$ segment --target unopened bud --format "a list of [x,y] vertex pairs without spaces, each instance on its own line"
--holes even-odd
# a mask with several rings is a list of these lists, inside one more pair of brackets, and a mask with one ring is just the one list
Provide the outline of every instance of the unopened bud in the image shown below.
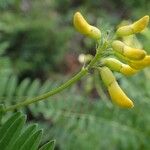
[[107,87],[113,82],[116,80],[111,70],[107,67],[102,67],[100,70],[101,77],[106,87]]
[[76,29],[81,33],[90,37],[94,39],[100,39],[101,35],[101,31],[96,27],[89,24],[88,23],[83,17],[80,12],[76,12],[74,15],[74,19],[73,22]]
[[135,69],[126,64],[125,64],[114,58],[106,58],[103,60],[103,64],[110,68],[111,70],[119,72],[127,76],[133,75],[134,74],[138,72],[139,71]]
[[82,64],[89,62],[93,57],[92,55],[88,54],[80,54],[78,58],[78,61]]
[[118,40],[114,41],[112,43],[112,48],[119,53],[128,58],[134,60],[139,60],[143,59],[146,55],[146,51],[139,49],[133,48],[128,46],[122,42]]
[[133,103],[127,96],[120,87],[117,82],[113,74],[109,68],[107,67],[102,67],[100,70],[100,74],[102,79],[108,90],[110,96],[113,102],[120,107],[127,108],[131,108],[135,105]]
[[142,69],[146,67],[150,66],[150,55],[146,55],[145,58],[139,61],[130,61],[129,64],[130,66],[136,69]]
[[119,28],[118,29],[116,32],[118,36],[127,36],[132,34],[139,33],[144,30],[147,26],[149,21],[149,16],[147,15],[143,17],[137,21],[130,25],[123,26]]

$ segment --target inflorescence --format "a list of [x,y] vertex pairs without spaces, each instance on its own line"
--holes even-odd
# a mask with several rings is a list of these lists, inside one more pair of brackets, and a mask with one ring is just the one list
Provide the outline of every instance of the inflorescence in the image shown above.
[[88,65],[93,58],[94,57],[99,56],[96,63],[93,64],[93,68],[98,69],[100,73],[100,76],[104,84],[108,90],[110,97],[115,104],[121,107],[126,108],[132,108],[134,105],[132,100],[128,98],[128,97],[120,87],[116,80],[115,76],[114,76],[112,71],[115,71],[120,73],[126,76],[130,76],[135,74],[141,70],[142,69],[149,66],[150,64],[150,55],[148,55],[146,51],[140,48],[134,47],[133,49],[132,45],[128,45],[121,39],[125,39],[127,37],[133,36],[138,33],[142,32],[147,26],[149,21],[149,16],[147,15],[143,17],[137,21],[127,25],[119,27],[115,33],[114,34],[113,38],[109,40],[104,38],[102,32],[101,34],[101,30],[96,27],[89,24],[84,18],[79,11],[74,14],[73,22],[76,29],[82,34],[96,40],[97,44],[96,52],[95,56],[89,55],[91,54],[83,55],[85,54],[80,55],[79,60],[83,63],[87,63],[87,67],[88,69]]

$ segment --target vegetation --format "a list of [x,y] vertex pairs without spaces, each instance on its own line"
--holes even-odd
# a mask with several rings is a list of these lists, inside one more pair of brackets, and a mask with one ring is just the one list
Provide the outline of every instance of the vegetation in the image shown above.
[[[1,0],[0,3],[0,149],[7,150],[15,149],[48,150],[56,149],[61,150],[72,150],[79,149],[84,150],[115,149],[128,150],[133,149],[138,150],[142,149],[146,150],[150,149],[149,143],[150,139],[150,123],[149,114],[150,110],[149,91],[150,85],[149,80],[150,69],[145,67],[149,66],[148,62],[145,66],[145,59],[149,59],[149,51],[150,29],[146,27],[148,22],[144,21],[146,25],[142,29],[138,22],[130,22],[141,18],[145,15],[149,15],[150,2],[148,0],[142,1],[117,1],[113,0],[109,1],[83,1],[54,0],[50,1],[46,0],[42,1],[38,0],[34,1],[24,0]],[[126,93],[124,100],[128,100],[123,103],[118,98],[118,90]],[[117,92],[112,91],[110,84],[117,85]],[[72,22],[78,31],[83,34],[89,36],[85,37],[75,31]],[[85,17],[77,13],[77,22],[74,14],[79,10]],[[80,26],[80,21],[84,21],[84,28]],[[134,103],[134,108],[130,109],[125,109],[117,106],[132,108]],[[131,67],[130,71],[124,70],[124,68]],[[124,36],[124,33],[132,34],[131,36]],[[120,46],[125,50],[121,51]],[[71,77],[79,71],[73,78]],[[133,53],[127,53],[132,50]],[[125,75],[134,75],[129,77]],[[140,34],[133,35],[140,32]]]

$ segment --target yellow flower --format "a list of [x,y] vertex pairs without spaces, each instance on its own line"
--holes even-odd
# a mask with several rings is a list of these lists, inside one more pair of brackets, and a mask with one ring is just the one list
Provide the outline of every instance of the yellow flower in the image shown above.
[[130,66],[136,69],[142,69],[146,67],[150,66],[150,55],[146,55],[146,56],[143,60],[137,61],[130,61],[129,64]]
[[125,74],[123,75],[129,76],[137,73],[139,71],[135,69],[126,64],[123,64],[121,70],[120,68],[120,73]]
[[144,50],[133,48],[128,46],[122,42],[118,40],[116,40],[112,42],[112,48],[117,52],[130,59],[135,60],[139,60],[143,59],[146,55],[146,52]]
[[100,70],[100,74],[102,79],[108,90],[110,96],[113,102],[120,107],[125,108],[131,108],[135,105],[133,103],[127,96],[120,87],[117,82],[113,74],[109,68],[107,67],[102,67]]
[[74,17],[73,22],[76,29],[81,33],[95,39],[100,39],[101,35],[101,31],[97,28],[96,27],[89,24],[88,23],[83,17],[80,12],[76,12],[74,15]]
[[133,30],[131,25],[125,25],[127,26],[123,26],[117,29],[116,34],[119,36],[127,36],[133,34],[134,34]]
[[128,65],[123,63],[118,60],[114,58],[107,58],[103,59],[103,64],[110,68],[111,70],[119,72],[127,76],[133,75],[134,74],[138,72],[138,70],[134,69]]
[[138,33],[144,30],[148,24],[149,20],[149,16],[147,15],[143,17],[142,18],[130,25],[123,26],[119,28],[118,29],[116,32],[118,36],[127,36],[133,34]]
[[106,87],[110,86],[112,83],[116,81],[116,80],[111,70],[107,67],[102,67],[100,70],[100,74],[103,81]]
[[109,93],[111,98],[113,102],[117,104],[119,106],[125,108],[130,108],[134,107],[134,104],[133,103],[127,96],[120,87],[116,81],[112,83],[108,88]]
[[149,22],[149,16],[147,15],[145,16],[132,24],[133,31],[134,33],[138,33],[144,30],[147,26]]

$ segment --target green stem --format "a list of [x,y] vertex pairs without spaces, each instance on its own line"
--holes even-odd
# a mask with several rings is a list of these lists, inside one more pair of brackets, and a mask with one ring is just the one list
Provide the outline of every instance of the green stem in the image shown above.
[[95,57],[94,57],[90,63],[88,64],[87,68],[88,70],[97,62],[101,55],[100,53],[96,53]]
[[29,104],[37,102],[47,98],[60,92],[70,86],[74,83],[78,81],[79,79],[85,75],[87,75],[85,74],[89,71],[85,68],[84,67],[81,71],[72,78],[57,88],[56,88],[51,91],[39,96],[32,98],[26,99],[26,100],[15,105],[10,106],[5,109],[4,112],[10,111],[21,107],[29,105]]
[[54,89],[53,90],[39,96],[32,98],[27,99],[22,102],[19,103],[11,106],[6,107],[3,111],[4,112],[10,111],[21,107],[26,106],[33,103],[43,100],[47,98],[60,92],[73,84],[79,80],[85,75],[88,73],[88,72],[100,58],[102,56],[102,52],[105,48],[106,50],[107,45],[105,42],[101,48],[99,46],[97,52],[95,56],[87,66],[88,67],[82,68],[82,70],[72,78],[60,86]]
[[107,48],[108,45],[107,42],[103,42],[105,43],[100,47],[99,46],[96,50],[96,55],[95,56],[88,65],[87,67],[88,71],[92,66],[93,68],[93,66],[102,56],[103,51]]

